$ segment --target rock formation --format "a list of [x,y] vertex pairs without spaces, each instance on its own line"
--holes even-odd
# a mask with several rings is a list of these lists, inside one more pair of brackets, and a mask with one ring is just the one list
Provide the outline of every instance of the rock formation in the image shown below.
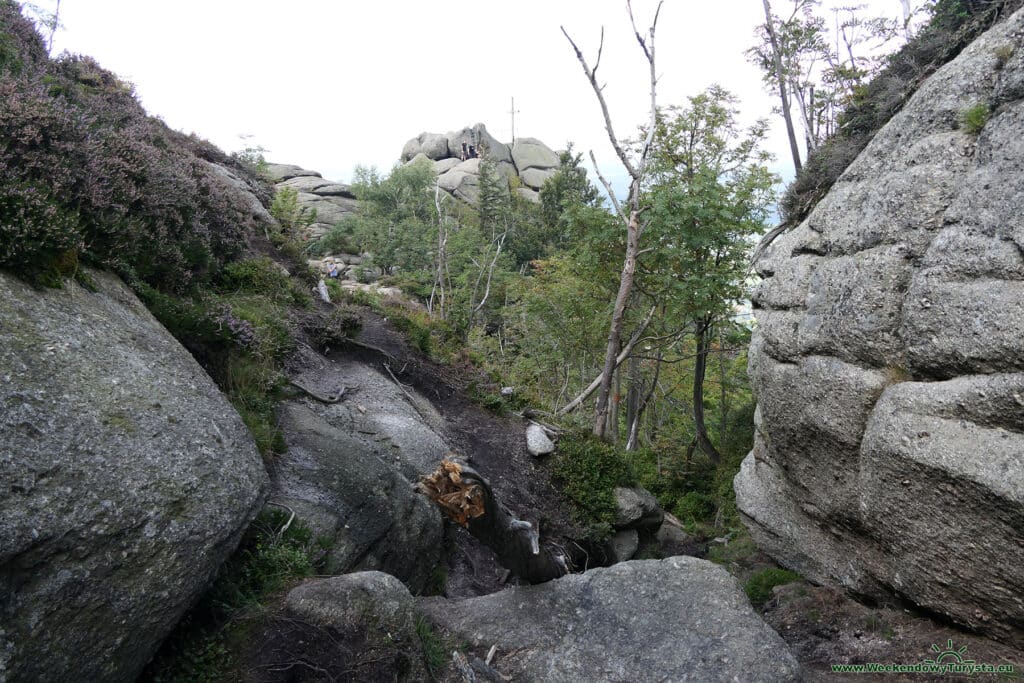
[[423,133],[407,142],[402,150],[401,162],[410,162],[421,155],[434,162],[434,170],[438,173],[440,186],[454,196],[470,203],[475,203],[478,197],[479,163],[477,159],[460,160],[463,142],[486,154],[497,163],[497,171],[507,178],[517,177],[521,186],[516,189],[519,194],[532,201],[539,201],[537,193],[547,179],[553,175],[559,166],[559,155],[535,138],[517,138],[511,146],[498,142],[486,129],[485,125],[479,124],[443,134]]
[[307,349],[302,358],[305,369],[295,375],[295,381],[316,395],[336,395],[344,386],[346,399],[327,404],[308,395],[283,402],[278,409],[279,422],[289,449],[270,465],[273,500],[292,509],[313,528],[315,535],[329,543],[328,569],[331,574],[373,568],[396,576],[416,591],[423,589],[440,557],[443,529],[440,515],[426,499],[414,492],[412,483],[424,472],[430,471],[449,449],[430,423],[438,427],[441,418],[428,401],[402,389],[371,367],[355,361],[329,361]]
[[0,566],[0,680],[134,680],[168,632],[206,588],[262,504],[268,478],[251,436],[236,412],[190,354],[175,341],[122,282],[112,275],[89,271],[95,292],[70,281],[63,290],[37,290],[0,272]]
[[756,615],[735,579],[719,566],[692,557],[675,557],[660,561],[634,561],[563,577],[537,586],[515,587],[495,594],[458,601],[435,598],[419,599],[416,606],[433,622],[466,642],[481,653],[496,645],[495,669],[514,680],[563,682],[644,681],[797,681],[799,667],[783,640]]
[[305,239],[317,239],[322,236],[332,227],[346,216],[355,213],[359,204],[348,185],[323,179],[320,173],[289,164],[268,164],[264,173],[274,184],[276,189],[288,188],[296,191],[299,208],[315,211],[316,219],[306,230]]
[[[929,79],[853,163],[805,222],[774,241],[756,266],[763,280],[753,300],[758,323],[750,353],[750,372],[759,401],[755,445],[735,483],[738,504],[757,543],[784,564],[816,582],[836,582],[861,595],[905,601],[995,637],[1024,644],[1024,222],[1024,12],[1018,12],[990,30]],[[990,112],[981,131],[959,124],[971,108]]]

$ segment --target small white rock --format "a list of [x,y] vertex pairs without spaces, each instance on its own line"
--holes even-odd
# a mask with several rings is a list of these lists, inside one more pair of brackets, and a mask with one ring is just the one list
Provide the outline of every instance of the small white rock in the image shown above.
[[547,436],[543,428],[535,424],[531,424],[527,429],[526,435],[528,452],[534,456],[540,456],[552,453],[555,449],[555,445]]

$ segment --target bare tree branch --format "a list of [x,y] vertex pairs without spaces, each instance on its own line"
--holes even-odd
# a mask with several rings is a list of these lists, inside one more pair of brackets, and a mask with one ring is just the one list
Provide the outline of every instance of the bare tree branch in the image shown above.
[[591,149],[589,153],[596,174],[604,187],[618,216],[626,223],[628,223],[628,217],[624,212],[610,184],[601,172],[596,160],[594,153]]
[[[626,346],[616,357],[613,369],[622,363],[631,353],[633,349],[652,320],[656,307],[652,307],[646,318],[637,329]],[[571,401],[553,414],[556,416],[561,416],[573,411],[587,399],[601,384],[605,374],[602,371],[595,379],[584,391]]]
[[[596,80],[596,68],[590,68],[582,52],[570,36],[564,27],[560,27],[573,49],[598,99],[601,108],[609,138],[620,160],[632,178],[638,178],[638,173],[615,134],[607,104],[603,94],[603,89]],[[598,52],[599,61],[603,48],[603,29],[602,27],[601,42]]]

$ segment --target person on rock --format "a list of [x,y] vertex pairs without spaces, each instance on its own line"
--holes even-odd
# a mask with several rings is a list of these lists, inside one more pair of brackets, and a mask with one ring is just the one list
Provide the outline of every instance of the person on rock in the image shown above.
[[336,263],[332,262],[329,267],[328,272],[328,277],[336,280],[339,276],[338,268]]
[[469,158],[472,159],[477,158],[477,154],[476,149],[474,145],[469,145]]
[[467,142],[463,140],[462,145],[462,149],[460,159],[462,161],[466,161],[469,157],[469,153],[467,149]]

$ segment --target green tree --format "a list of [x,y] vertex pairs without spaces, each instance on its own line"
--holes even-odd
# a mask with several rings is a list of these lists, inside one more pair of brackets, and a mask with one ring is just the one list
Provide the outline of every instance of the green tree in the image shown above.
[[659,322],[663,339],[676,341],[683,332],[692,336],[695,357],[692,406],[697,445],[716,461],[719,454],[710,441],[704,417],[704,376],[716,329],[730,325],[738,304],[747,298],[746,280],[752,240],[764,231],[774,197],[775,176],[768,170],[769,154],[762,149],[768,127],[764,120],[743,131],[737,122],[736,99],[721,87],[715,86],[690,99],[689,106],[659,109],[650,181],[646,191],[651,208],[650,223],[645,235],[652,253],[644,260],[637,286],[663,308]]
[[437,210],[434,199],[435,174],[430,160],[422,159],[396,167],[385,178],[374,168],[356,167],[352,189],[360,201],[360,211],[342,222],[337,231],[350,236],[360,250],[369,253],[373,264],[381,268],[384,273],[394,273],[398,267],[408,271],[429,270],[432,264],[431,251],[435,242],[437,226]]
[[544,184],[539,192],[541,217],[550,237],[552,245],[558,247],[566,246],[570,238],[569,224],[574,209],[583,206],[595,207],[601,204],[600,193],[589,180],[586,172],[582,165],[582,154],[574,154],[571,141],[559,156],[559,168]]

